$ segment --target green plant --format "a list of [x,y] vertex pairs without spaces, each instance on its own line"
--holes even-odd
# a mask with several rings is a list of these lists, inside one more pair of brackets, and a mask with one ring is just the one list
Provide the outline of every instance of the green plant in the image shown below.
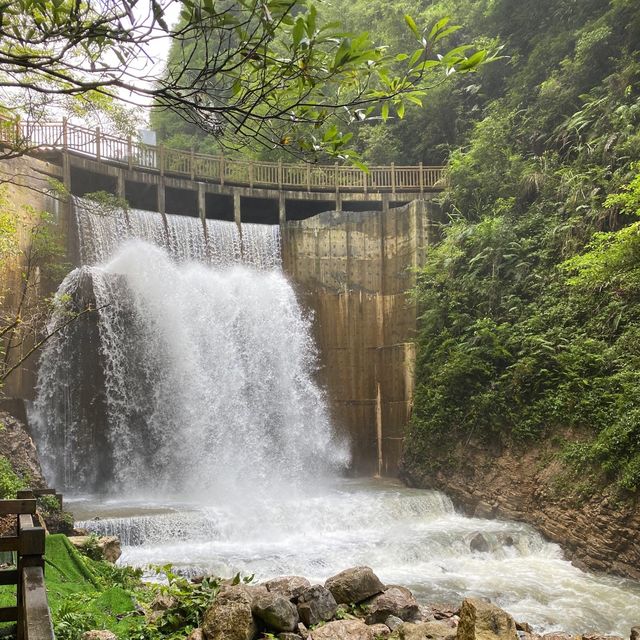
[[15,472],[8,459],[4,456],[0,456],[0,499],[11,498],[15,498],[18,491],[26,488],[26,484],[23,478]]

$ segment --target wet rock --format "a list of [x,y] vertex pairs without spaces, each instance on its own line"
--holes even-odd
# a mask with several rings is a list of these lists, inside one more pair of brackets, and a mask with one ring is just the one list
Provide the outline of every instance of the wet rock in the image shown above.
[[460,610],[460,619],[457,631],[457,640],[518,640],[515,623],[512,617],[497,606],[479,599],[465,599]]
[[391,631],[393,631],[403,624],[404,621],[396,616],[391,615],[384,621],[385,625],[389,627]]
[[300,620],[296,606],[286,597],[277,593],[268,593],[259,597],[254,600],[251,608],[254,615],[261,620],[270,628],[279,632],[290,632],[295,630]]
[[516,622],[516,628],[517,630],[525,632],[532,635],[533,631],[532,626],[525,622]]
[[472,551],[482,552],[485,553],[490,551],[490,546],[488,542],[484,536],[480,533],[476,533],[471,539],[469,544],[471,552]]
[[374,573],[371,568],[364,566],[360,566],[345,570],[334,576],[329,578],[325,583],[325,587],[329,589],[333,595],[337,603],[359,603],[375,595],[384,591],[384,586]]
[[450,604],[432,604],[430,607],[434,618],[437,620],[441,620],[450,618],[457,614],[459,608]]
[[313,630],[309,635],[310,640],[375,640],[374,635],[370,627],[360,620],[341,620],[334,621]]
[[476,506],[473,513],[474,517],[481,518],[489,519],[493,517],[495,513],[495,510],[493,506],[486,502],[480,501]]
[[383,638],[388,638],[391,633],[391,629],[385,624],[380,623],[378,624],[374,624],[370,625],[370,629],[376,639]]
[[631,630],[630,636],[630,640],[640,640],[640,625],[638,626],[634,626]]
[[308,579],[298,576],[283,576],[275,578],[264,583],[264,585],[269,592],[277,593],[286,597],[291,600],[298,598],[303,592],[311,586],[311,584]]
[[106,630],[90,630],[83,633],[80,640],[117,640],[117,636],[113,632]]
[[391,638],[399,640],[455,640],[457,632],[444,622],[431,621],[417,624],[405,622],[395,630]]
[[404,587],[394,585],[389,587],[382,593],[366,601],[367,609],[366,623],[369,624],[383,623],[389,616],[395,616],[405,621],[412,620],[419,612],[419,605],[410,590]]
[[314,585],[305,590],[299,597],[298,612],[301,620],[307,627],[318,624],[319,622],[331,620],[336,613],[338,606],[333,595],[327,588],[320,585]]
[[240,591],[236,591],[230,596],[237,597],[237,600],[226,600],[220,601],[220,595],[215,601],[205,612],[202,624],[202,630],[207,640],[253,640],[259,632],[251,614],[251,605],[242,599],[248,598],[247,594]]
[[418,612],[408,621],[413,622],[425,622],[434,620],[434,614],[432,610],[429,606],[422,605],[418,605]]

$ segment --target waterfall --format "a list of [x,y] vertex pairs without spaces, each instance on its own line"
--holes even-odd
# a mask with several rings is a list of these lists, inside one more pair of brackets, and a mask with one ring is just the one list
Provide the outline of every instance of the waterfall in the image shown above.
[[322,391],[314,381],[315,353],[309,323],[281,269],[279,230],[275,227],[208,220],[205,228],[199,219],[99,206],[84,200],[74,201],[83,265],[66,276],[58,292],[59,309],[52,319],[52,328],[59,325],[70,311],[80,311],[90,303],[97,311],[83,315],[51,339],[42,354],[37,395],[31,417],[48,480],[64,492],[191,497],[209,502],[263,496],[283,489],[313,487],[346,465],[349,457],[333,431]]

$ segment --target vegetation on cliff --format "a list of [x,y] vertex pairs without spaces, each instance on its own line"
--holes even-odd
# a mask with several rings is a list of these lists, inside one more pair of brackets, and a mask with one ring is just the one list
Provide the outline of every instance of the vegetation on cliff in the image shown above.
[[[495,2],[481,2],[483,19],[475,37],[506,40],[511,60],[474,92],[481,98],[474,127],[458,134],[450,159],[449,185],[442,203],[450,222],[443,227],[443,238],[420,271],[416,295],[422,309],[414,416],[405,446],[406,469],[429,466],[445,441],[467,442],[471,439],[527,443],[544,438],[555,438],[566,462],[628,492],[640,489],[640,273],[639,269],[640,159],[640,7],[632,1],[538,2],[534,7],[510,0]],[[536,20],[537,11],[547,19]]]

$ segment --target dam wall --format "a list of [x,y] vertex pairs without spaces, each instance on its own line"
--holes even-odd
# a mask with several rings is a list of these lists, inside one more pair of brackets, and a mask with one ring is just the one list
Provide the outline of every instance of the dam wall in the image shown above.
[[[373,210],[317,212],[319,202],[312,197],[305,217],[305,200],[300,200],[295,219],[267,220],[280,223],[283,266],[304,307],[312,313],[319,365],[318,377],[326,391],[333,418],[339,430],[347,434],[352,444],[353,472],[359,475],[396,475],[402,449],[404,430],[411,412],[413,387],[414,344],[417,316],[415,304],[407,293],[415,283],[414,268],[421,264],[429,245],[435,240],[438,209],[433,202],[434,193],[423,193],[420,199],[398,206],[388,198],[381,204],[379,200],[369,203]],[[50,212],[65,249],[57,258],[58,266],[37,289],[49,296],[78,258],[75,223],[70,221],[69,206],[49,193],[48,176],[67,182],[72,192],[82,194],[99,188],[116,193],[117,181],[106,180],[112,170],[106,163],[102,164],[103,174],[84,161],[83,170],[93,169],[92,173],[75,173],[69,183],[70,164],[24,157],[0,163],[7,180],[11,201],[18,205],[28,205],[32,216],[42,210]],[[32,358],[11,376],[4,388],[5,396],[31,399],[34,394],[36,358]],[[12,291],[0,304],[6,311],[16,304],[25,254],[24,250],[2,275],[3,287]],[[185,206],[186,211],[202,219],[204,234],[207,220],[220,211],[222,219],[234,218],[214,205],[205,216]],[[367,206],[366,194],[359,194],[358,209]],[[252,215],[249,221],[262,222],[260,216]]]

